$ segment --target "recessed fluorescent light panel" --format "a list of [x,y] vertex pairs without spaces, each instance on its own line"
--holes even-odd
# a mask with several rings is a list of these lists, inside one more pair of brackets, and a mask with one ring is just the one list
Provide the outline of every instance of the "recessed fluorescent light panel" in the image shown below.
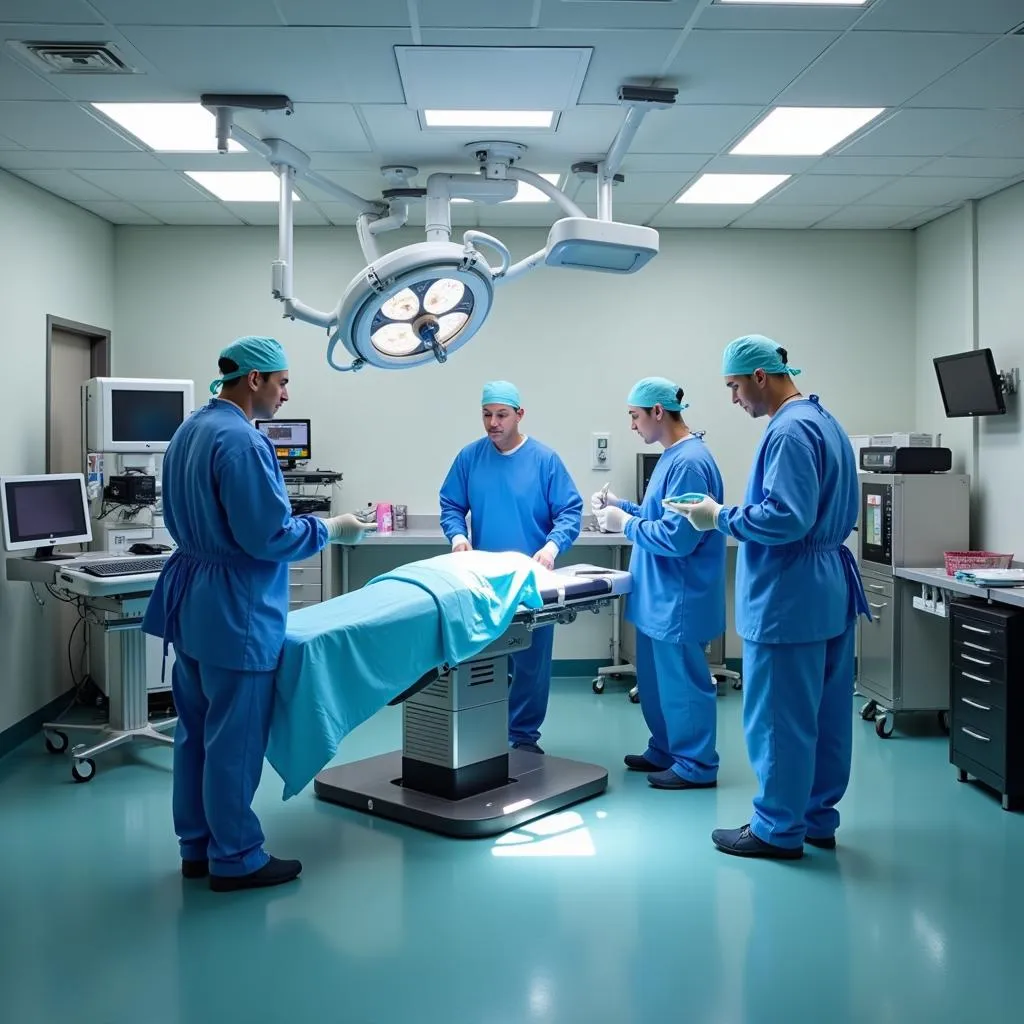
[[862,7],[867,6],[872,0],[713,0],[715,4],[771,5],[780,6],[801,5]]
[[455,128],[550,128],[553,124],[555,113],[550,111],[496,110],[427,110],[423,111],[426,127]]
[[675,201],[682,204],[725,204],[746,205],[755,203],[791,177],[787,174],[729,174],[709,173],[703,175]]
[[734,155],[799,156],[816,156],[823,155],[883,113],[886,108],[823,108],[781,107],[775,109],[729,152]]
[[[92,103],[95,109],[127,131],[150,149],[159,152],[216,152],[218,147],[215,116],[199,104],[189,103]],[[241,152],[245,149],[232,139],[228,141],[228,152]]]
[[[185,171],[186,175],[219,199],[226,202],[277,202],[280,197],[280,182],[278,177],[273,171]],[[293,201],[301,201],[301,197],[293,192]]]

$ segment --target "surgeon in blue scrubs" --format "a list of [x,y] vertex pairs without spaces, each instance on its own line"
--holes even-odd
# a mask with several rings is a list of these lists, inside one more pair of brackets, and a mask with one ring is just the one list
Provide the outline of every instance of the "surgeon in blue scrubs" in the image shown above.
[[[529,555],[550,570],[557,556],[571,548],[581,530],[583,501],[560,457],[551,449],[519,430],[525,412],[516,386],[501,380],[485,384],[480,405],[486,436],[464,447],[457,455],[440,489],[441,527],[454,550],[515,551]],[[533,630],[531,647],[512,657],[511,685],[509,693],[509,742],[512,747],[541,754],[545,751],[538,745],[549,699],[554,625]],[[472,515],[471,541],[466,514]]]
[[705,443],[691,432],[680,413],[688,407],[683,390],[667,378],[649,377],[638,381],[626,399],[632,427],[647,444],[660,443],[665,450],[656,464],[640,506],[602,490],[591,496],[592,507],[603,532],[623,532],[633,545],[629,569],[634,586],[627,600],[626,617],[636,628],[636,664],[640,704],[650,735],[645,753],[625,755],[627,768],[648,773],[648,781],[654,788],[682,790],[716,787],[719,759],[716,749],[717,689],[705,657],[705,645],[725,632],[725,535],[716,532],[700,533],[685,518],[664,509],[661,501],[691,493],[707,494],[721,502],[724,488],[718,467]]
[[184,422],[171,440],[164,459],[162,493],[165,524],[177,546],[158,579],[143,622],[143,630],[175,646],[172,691],[178,717],[174,747],[173,814],[185,878],[209,877],[210,888],[220,892],[281,884],[299,876],[301,862],[274,858],[263,849],[264,835],[251,803],[260,779],[269,735],[275,671],[283,645],[288,604],[288,563],[310,558],[332,540],[355,544],[369,527],[347,514],[327,519],[292,515],[275,449],[250,421],[271,418],[288,398],[288,369],[284,349],[272,338],[244,337],[220,352],[220,377],[211,384],[212,399]]
[[744,504],[724,507],[710,495],[693,504],[674,505],[699,531],[719,531],[740,541],[736,580],[736,628],[743,640],[744,728],[748,751],[759,785],[750,822],[741,828],[714,830],[712,840],[720,851],[738,856],[799,859],[805,844],[833,850],[840,818],[836,807],[847,789],[851,769],[855,626],[858,614],[870,615],[854,556],[844,543],[858,520],[858,481],[852,447],[844,429],[813,394],[804,397],[792,380],[801,372],[788,366],[786,350],[761,334],[734,339],[724,350],[722,373],[735,403],[753,417],[770,417],[749,478]]

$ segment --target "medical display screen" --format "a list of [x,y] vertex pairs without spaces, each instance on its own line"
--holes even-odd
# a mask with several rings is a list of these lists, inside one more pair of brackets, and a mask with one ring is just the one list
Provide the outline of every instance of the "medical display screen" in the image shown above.
[[287,421],[281,420],[264,420],[255,422],[257,429],[267,437],[275,447],[276,454],[279,460],[306,460],[311,459],[310,420]]
[[991,350],[983,349],[946,357],[940,357],[933,360],[946,413],[950,417],[960,417],[1004,414],[1006,410],[1001,383],[996,372]]
[[135,390],[116,388],[111,393],[111,421],[112,441],[116,443],[145,442],[167,442],[184,420],[184,395],[179,391]]
[[81,537],[89,532],[81,478],[55,480],[5,481],[5,496],[11,543],[42,541],[62,538]]
[[864,526],[865,534],[865,543],[870,546],[883,547],[882,515],[883,508],[881,495],[875,494],[869,494],[865,497],[867,506]]

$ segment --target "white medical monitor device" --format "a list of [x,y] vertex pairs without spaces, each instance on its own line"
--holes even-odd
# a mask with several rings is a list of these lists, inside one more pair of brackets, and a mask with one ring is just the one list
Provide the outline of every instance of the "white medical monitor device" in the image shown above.
[[53,560],[74,557],[70,555],[54,555],[53,547],[60,544],[86,544],[92,541],[92,533],[84,474],[50,474],[46,475],[0,477],[0,503],[2,507],[4,544],[7,551],[34,549],[36,560]]
[[82,386],[85,392],[87,449],[93,452],[131,453],[163,453],[176,430],[194,410],[194,386],[192,380],[116,378],[91,378]]

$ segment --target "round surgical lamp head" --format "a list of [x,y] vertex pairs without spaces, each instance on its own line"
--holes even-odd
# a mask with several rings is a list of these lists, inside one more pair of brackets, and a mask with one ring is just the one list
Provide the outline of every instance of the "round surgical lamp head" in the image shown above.
[[493,299],[493,276],[487,261],[473,248],[446,241],[430,241],[410,245],[386,254],[362,271],[350,284],[338,306],[335,319],[336,328],[328,347],[328,361],[334,368],[341,369],[332,356],[339,340],[356,361],[387,369],[410,368],[433,361],[442,362],[473,337],[488,315]]

